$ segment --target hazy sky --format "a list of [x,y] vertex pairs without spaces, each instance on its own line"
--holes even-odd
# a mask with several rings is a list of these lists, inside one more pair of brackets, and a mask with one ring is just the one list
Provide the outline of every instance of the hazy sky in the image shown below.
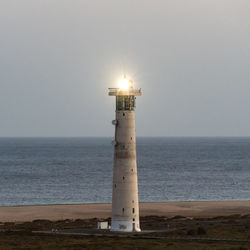
[[138,136],[250,136],[250,0],[244,0],[131,0],[89,0],[0,0],[0,136],[112,136],[114,131],[111,121],[114,117],[114,98],[108,96],[108,87],[116,87],[117,81],[123,72],[132,77],[137,87],[142,87],[143,96],[137,98],[136,123]]

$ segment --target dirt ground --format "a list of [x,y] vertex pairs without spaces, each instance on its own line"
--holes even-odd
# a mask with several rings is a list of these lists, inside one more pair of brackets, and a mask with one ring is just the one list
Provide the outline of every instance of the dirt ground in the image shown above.
[[[73,204],[69,205],[50,205],[28,206],[4,207],[0,207],[0,221],[5,222],[17,222],[32,221],[38,219],[54,220],[73,219],[85,219],[97,217],[98,218],[106,218],[111,216],[111,204]],[[149,215],[164,216],[168,217],[180,215],[188,217],[206,217],[225,216],[233,214],[250,214],[250,201],[199,201],[197,202],[150,202],[140,203],[140,216],[151,216]]]

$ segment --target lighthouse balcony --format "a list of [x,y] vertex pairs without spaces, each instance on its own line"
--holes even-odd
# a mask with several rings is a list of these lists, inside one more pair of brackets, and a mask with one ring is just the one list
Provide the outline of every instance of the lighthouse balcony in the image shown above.
[[142,94],[141,89],[131,89],[125,90],[117,88],[109,88],[109,96],[141,96]]

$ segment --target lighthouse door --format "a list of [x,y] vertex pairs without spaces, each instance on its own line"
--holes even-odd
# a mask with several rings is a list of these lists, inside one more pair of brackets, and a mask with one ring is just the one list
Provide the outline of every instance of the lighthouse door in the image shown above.
[[137,231],[135,229],[135,223],[132,223],[132,228],[133,226],[132,230],[133,232]]

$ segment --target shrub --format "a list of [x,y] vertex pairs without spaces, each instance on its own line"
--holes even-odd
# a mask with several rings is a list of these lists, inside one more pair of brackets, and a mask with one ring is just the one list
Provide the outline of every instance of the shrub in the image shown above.
[[196,233],[194,229],[191,229],[187,231],[187,235],[195,235]]
[[206,230],[202,227],[198,227],[197,232],[198,235],[205,235],[206,234]]

